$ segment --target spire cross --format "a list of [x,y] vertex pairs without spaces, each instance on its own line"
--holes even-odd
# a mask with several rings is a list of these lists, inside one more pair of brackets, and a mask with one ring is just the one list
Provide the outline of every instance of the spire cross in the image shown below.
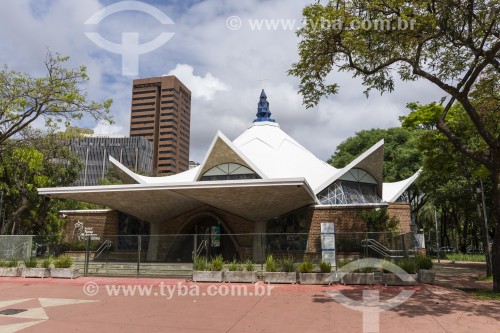
[[256,81],[260,81],[261,83],[261,89],[264,89],[264,81],[267,81],[269,79],[260,79]]

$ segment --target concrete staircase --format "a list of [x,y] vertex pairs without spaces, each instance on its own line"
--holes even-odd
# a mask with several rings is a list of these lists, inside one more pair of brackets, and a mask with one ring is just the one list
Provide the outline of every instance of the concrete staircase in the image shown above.
[[[157,277],[180,278],[191,278],[192,276],[193,267],[192,263],[164,263],[146,262],[140,264],[139,277]],[[125,277],[137,277],[137,263],[131,262],[109,262],[89,261],[88,274],[90,276],[102,276]],[[75,268],[79,269],[82,276],[84,272],[84,261],[75,261]]]

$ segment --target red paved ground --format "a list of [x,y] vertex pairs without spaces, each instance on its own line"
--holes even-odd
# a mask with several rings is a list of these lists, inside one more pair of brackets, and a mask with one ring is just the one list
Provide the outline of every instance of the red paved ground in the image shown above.
[[[0,316],[0,333],[20,332],[93,332],[206,332],[363,332],[361,312],[348,309],[330,297],[327,291],[338,290],[348,297],[360,300],[363,289],[379,290],[381,300],[392,298],[402,290],[415,290],[414,294],[408,301],[393,309],[380,314],[380,332],[500,332],[500,302],[474,300],[463,292],[438,286],[420,285],[416,287],[350,287],[338,285],[322,286],[279,285],[272,290],[270,295],[260,296],[175,296],[168,300],[168,288],[178,287],[178,282],[190,288],[200,288],[201,293],[208,291],[209,284],[193,283],[171,279],[134,279],[85,277],[75,280],[0,278],[0,311],[7,309],[32,309],[22,319],[11,316]],[[150,296],[108,296],[105,285],[144,286],[153,285]],[[86,296],[82,288],[89,282],[96,283],[99,289],[95,296]],[[68,300],[91,300],[95,302],[57,306]],[[9,304],[4,302],[22,299],[30,299],[16,304]],[[253,285],[245,285],[253,292]],[[87,291],[96,291],[87,285]],[[161,287],[167,295],[161,296]],[[230,289],[230,284],[221,284]],[[32,326],[21,329],[25,324]],[[261,282],[257,286],[265,287]]]

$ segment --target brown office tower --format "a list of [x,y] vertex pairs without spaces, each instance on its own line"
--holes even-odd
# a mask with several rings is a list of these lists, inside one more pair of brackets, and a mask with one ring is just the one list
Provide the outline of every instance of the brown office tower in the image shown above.
[[155,78],[137,79],[133,81],[130,134],[131,137],[143,137],[153,143],[153,175],[175,174],[189,169],[190,122],[191,100],[191,92],[183,83],[174,76],[164,76]]

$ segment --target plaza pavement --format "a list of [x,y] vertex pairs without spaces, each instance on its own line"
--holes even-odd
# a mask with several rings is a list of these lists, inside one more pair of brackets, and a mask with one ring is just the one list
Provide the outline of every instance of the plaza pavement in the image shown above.
[[[363,320],[361,312],[349,309],[332,298],[331,291],[337,291],[354,300],[362,300],[363,290],[377,290],[383,303],[405,290],[415,291],[410,299],[397,307],[379,314],[379,332],[475,332],[479,333],[500,332],[500,301],[477,301],[462,291],[441,286],[419,285],[414,287],[354,286],[344,286],[337,284],[330,286],[275,285],[268,296],[207,296],[208,288],[229,288],[235,284],[217,284],[195,283],[172,279],[150,279],[83,277],[75,280],[14,278],[0,278],[0,333],[29,332],[43,333],[64,332],[177,332],[181,333],[194,332],[363,332]],[[106,289],[110,286],[147,286],[152,288],[149,296],[142,295],[125,296],[122,291],[118,296],[109,296]],[[184,286],[192,291],[199,291],[200,295],[180,295],[173,291]],[[438,283],[445,282],[443,272],[451,272],[445,262],[444,269],[438,266]],[[256,292],[255,285],[246,284],[250,293]],[[16,314],[7,314],[6,310],[27,310]],[[259,293],[268,286],[258,282]],[[473,268],[464,280],[477,273]],[[171,298],[168,290],[172,291]]]

